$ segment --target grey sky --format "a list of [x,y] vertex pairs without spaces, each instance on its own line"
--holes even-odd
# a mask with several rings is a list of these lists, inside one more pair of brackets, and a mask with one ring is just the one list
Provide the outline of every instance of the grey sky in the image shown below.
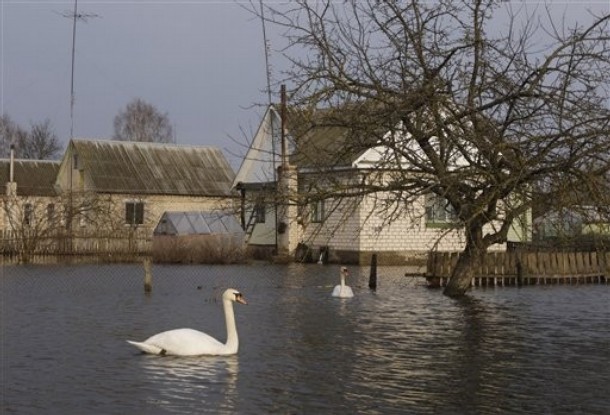
[[[249,133],[257,126],[263,109],[254,105],[267,102],[265,64],[261,22],[233,0],[150,1],[79,0],[79,13],[99,16],[77,24],[74,136],[86,138],[111,138],[113,130],[113,117],[132,99],[138,97],[154,105],[162,112],[167,112],[176,129],[178,144],[207,145],[221,147],[234,168],[238,166],[245,151],[246,136],[242,133],[242,129]],[[74,1],[0,0],[0,113],[6,114],[23,127],[49,118],[63,144],[67,143],[70,133],[70,90],[72,21],[61,15],[73,13]],[[558,12],[565,12],[572,19],[586,16],[585,9],[590,8],[610,12],[610,0],[586,1],[549,1]],[[274,28],[267,27],[272,48],[279,47],[280,39],[274,36]],[[272,66],[278,67],[279,53],[272,52]],[[512,4],[537,5],[539,1],[516,1]]]
[[[233,1],[96,1],[78,0],[79,13],[99,16],[77,24],[76,46],[74,136],[88,138],[111,138],[113,130],[113,117],[133,98],[140,97],[168,114],[176,129],[178,144],[210,145],[222,148],[232,164],[237,164],[232,153],[244,154],[245,138],[240,129],[253,129],[262,110],[251,105],[267,102],[264,52],[261,22]],[[72,20],[61,15],[73,13],[74,1],[19,1],[1,0],[1,89],[0,112],[8,115],[22,127],[49,118],[62,142],[67,143],[70,133],[70,97]],[[235,138],[241,145],[232,141],[229,136]]]

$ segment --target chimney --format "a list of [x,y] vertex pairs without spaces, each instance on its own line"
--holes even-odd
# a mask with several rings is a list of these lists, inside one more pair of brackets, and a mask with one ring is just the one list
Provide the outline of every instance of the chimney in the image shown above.
[[15,145],[11,144],[10,149],[10,154],[9,177],[9,181],[6,185],[6,195],[10,197],[15,197],[17,193],[17,185],[14,181],[14,146]]
[[9,178],[9,182],[13,182],[14,180],[14,144],[11,144],[10,149],[10,161]]

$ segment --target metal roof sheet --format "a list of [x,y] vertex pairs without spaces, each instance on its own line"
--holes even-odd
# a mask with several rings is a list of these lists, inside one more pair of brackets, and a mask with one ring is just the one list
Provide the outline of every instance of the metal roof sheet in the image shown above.
[[[54,188],[55,180],[60,167],[60,161],[22,159],[14,160],[14,180],[17,184],[17,194],[23,196],[54,196],[57,194]],[[0,181],[3,185],[9,182],[10,177],[10,160],[6,159],[0,159]]]
[[73,140],[72,143],[80,164],[88,176],[97,192],[120,193],[157,194],[199,196],[228,196],[235,173],[219,148],[210,147],[182,146],[165,144],[103,140]]

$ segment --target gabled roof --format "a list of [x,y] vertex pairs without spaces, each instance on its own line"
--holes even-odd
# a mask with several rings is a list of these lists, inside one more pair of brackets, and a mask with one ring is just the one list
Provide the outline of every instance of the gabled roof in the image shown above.
[[288,107],[285,121],[292,146],[289,162],[301,169],[315,168],[340,168],[351,167],[356,160],[367,150],[375,145],[376,139],[372,136],[361,136],[348,128],[336,119],[331,110],[319,109],[311,111]]
[[274,170],[279,164],[280,160],[279,156],[280,136],[280,122],[279,114],[274,110],[272,106],[269,106],[263,116],[246,154],[238,170],[234,180],[233,186],[256,183],[270,183],[275,181],[275,174]]
[[72,140],[71,146],[77,157],[79,168],[85,171],[95,192],[204,196],[226,196],[230,195],[234,172],[220,149],[209,147],[181,146],[169,144],[113,141],[109,140]]
[[[358,160],[366,150],[374,146],[374,138],[355,139],[350,133],[349,129],[338,125],[334,125],[325,110],[308,111],[288,106],[285,115],[285,136],[290,163],[299,169],[324,168],[340,168],[351,167],[354,161]],[[270,105],[264,115],[244,160],[237,173],[234,185],[271,182],[275,180],[273,166],[278,167],[281,161],[281,113],[274,105]]]
[[[14,180],[17,184],[17,195],[24,196],[43,196],[48,197],[57,195],[54,187],[55,181],[60,165],[60,161],[22,159],[14,160]],[[0,182],[3,186],[10,181],[10,160],[6,159],[0,159]]]
[[[396,109],[379,101],[355,102],[347,103],[343,108],[301,108],[290,106],[286,107],[284,123],[289,161],[300,172],[333,171],[343,171],[351,169],[391,168],[395,165],[404,165],[425,156],[410,134],[403,130],[403,121]],[[236,176],[235,185],[241,183],[243,187],[252,187],[256,184],[273,182],[275,178],[271,166],[280,166],[280,135],[281,111],[270,104],[263,118],[244,161]],[[468,163],[457,149],[447,154],[447,162],[454,167],[466,167]],[[398,156],[387,144],[393,141],[395,147],[401,150],[402,155]],[[408,153],[412,156],[411,161],[403,155]],[[397,140],[389,140],[393,135]],[[273,121],[273,128],[269,127]]]

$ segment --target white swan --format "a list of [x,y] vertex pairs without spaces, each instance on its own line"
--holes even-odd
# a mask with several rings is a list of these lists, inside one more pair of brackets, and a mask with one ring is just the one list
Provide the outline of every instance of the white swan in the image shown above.
[[332,295],[333,297],[346,298],[350,298],[354,296],[352,289],[349,286],[345,285],[345,280],[349,273],[348,269],[345,267],[341,267],[340,272],[340,285],[336,285],[333,290]]
[[205,333],[195,330],[186,328],[167,331],[154,335],[143,342],[126,341],[146,353],[160,355],[190,356],[205,355],[231,355],[237,353],[239,343],[233,307],[233,302],[237,302],[243,304],[247,304],[246,300],[240,292],[230,288],[225,291],[222,297],[227,333],[227,340],[224,344]]

